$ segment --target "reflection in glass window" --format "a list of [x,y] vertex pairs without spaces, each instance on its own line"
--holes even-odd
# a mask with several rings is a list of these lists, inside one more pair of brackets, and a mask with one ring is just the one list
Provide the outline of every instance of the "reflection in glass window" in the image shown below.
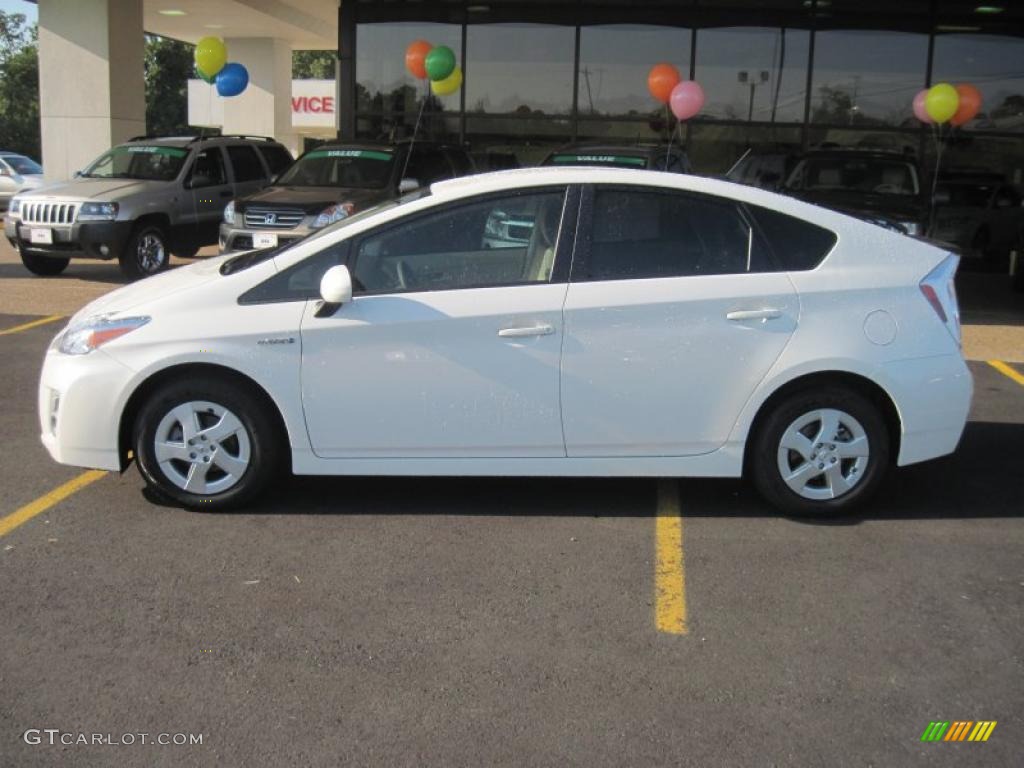
[[572,105],[573,63],[575,35],[573,27],[536,24],[502,24],[470,25],[467,30],[466,107],[468,113],[570,114]]
[[1024,39],[990,35],[950,34],[936,36],[933,70],[933,82],[971,83],[975,85],[983,95],[982,113],[976,119],[966,124],[965,129],[988,129],[1004,131],[1024,131]]
[[851,30],[830,30],[817,33],[815,49],[811,122],[841,125],[898,125],[912,119],[912,99],[924,85],[927,62],[928,37],[923,34],[896,32]]
[[356,56],[357,108],[359,112],[378,112],[382,111],[415,112],[425,92],[425,83],[416,79],[404,68],[405,50],[410,43],[418,39],[425,39],[436,45],[446,45],[458,52],[461,46],[461,30],[458,25],[416,22],[398,22],[394,23],[364,23],[357,26]]
[[690,57],[691,33],[690,29],[647,25],[600,25],[582,27],[581,32],[580,65],[578,97],[579,112],[581,116],[593,114],[622,116],[650,114],[664,110],[651,97],[646,86],[648,72],[655,62],[673,63],[684,77],[688,77]]
[[702,112],[706,116],[735,120],[803,122],[810,35],[806,30],[750,27],[746,28],[712,28],[699,30],[697,37],[696,80],[701,83],[708,98]]

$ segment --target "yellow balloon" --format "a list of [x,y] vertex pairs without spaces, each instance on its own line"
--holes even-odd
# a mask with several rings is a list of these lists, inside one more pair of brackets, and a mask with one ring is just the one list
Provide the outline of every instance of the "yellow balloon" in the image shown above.
[[227,50],[223,41],[215,37],[204,37],[198,41],[194,55],[195,64],[199,70],[209,78],[216,76],[224,66],[227,61]]
[[955,87],[947,83],[939,83],[929,89],[925,98],[925,109],[928,115],[938,124],[947,123],[956,113],[959,106],[959,95]]
[[456,66],[450,75],[443,80],[431,82],[431,90],[434,95],[441,96],[449,95],[458,91],[462,85],[463,77],[461,67]]

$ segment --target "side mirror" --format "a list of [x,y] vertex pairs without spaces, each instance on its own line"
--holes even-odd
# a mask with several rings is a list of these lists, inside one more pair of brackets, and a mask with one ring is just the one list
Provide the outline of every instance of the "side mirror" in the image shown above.
[[72,177],[73,178],[77,178],[81,176],[82,175],[82,171],[81,170],[77,170],[73,172]]
[[403,178],[400,183],[398,190],[400,194],[403,194],[414,191],[420,188],[421,184],[419,180],[414,178]]
[[343,265],[337,265],[328,269],[323,276],[320,283],[320,294],[323,302],[317,310],[316,317],[330,316],[339,306],[352,301],[353,291],[351,276],[347,267]]

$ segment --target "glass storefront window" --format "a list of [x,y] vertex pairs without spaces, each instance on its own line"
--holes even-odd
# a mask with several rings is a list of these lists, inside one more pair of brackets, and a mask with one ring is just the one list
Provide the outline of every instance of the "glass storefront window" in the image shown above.
[[982,110],[978,117],[964,126],[966,130],[1024,131],[1024,39],[1004,36],[961,34],[941,34],[936,37],[933,70],[933,82],[971,83],[981,91],[983,98]]
[[436,45],[447,45],[458,54],[461,47],[461,29],[459,25],[415,22],[361,23],[357,28],[356,54],[357,112],[416,112],[426,91],[425,82],[416,79],[405,69],[404,60],[406,47],[416,39],[425,39]]
[[482,171],[535,166],[545,159],[549,153],[571,141],[572,128],[570,119],[498,117],[472,115],[467,117],[466,138],[477,168]]
[[707,98],[703,112],[703,116],[733,120],[748,120],[768,122],[803,122],[810,35],[806,30],[773,28],[736,27],[700,29],[697,34],[696,79],[704,89]]
[[928,35],[914,33],[854,30],[828,30],[817,33],[815,44],[811,122],[855,126],[887,126],[912,125],[912,101],[915,94],[924,87],[927,64]]
[[633,116],[645,115],[664,109],[651,96],[647,89],[647,76],[652,65],[661,62],[674,64],[685,79],[689,77],[691,34],[690,29],[647,25],[600,25],[582,27],[581,31],[578,100],[579,113],[581,117],[588,115]]
[[470,25],[467,30],[467,61],[465,65],[466,109],[468,114],[475,114],[566,115],[571,113],[575,39],[575,29],[569,26],[521,23]]

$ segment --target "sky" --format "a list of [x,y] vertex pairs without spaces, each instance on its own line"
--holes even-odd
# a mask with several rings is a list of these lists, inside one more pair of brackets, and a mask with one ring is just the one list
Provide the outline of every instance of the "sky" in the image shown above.
[[28,19],[30,23],[37,21],[38,11],[37,4],[28,2],[25,0],[0,0],[0,11],[8,13],[19,13],[25,15]]

